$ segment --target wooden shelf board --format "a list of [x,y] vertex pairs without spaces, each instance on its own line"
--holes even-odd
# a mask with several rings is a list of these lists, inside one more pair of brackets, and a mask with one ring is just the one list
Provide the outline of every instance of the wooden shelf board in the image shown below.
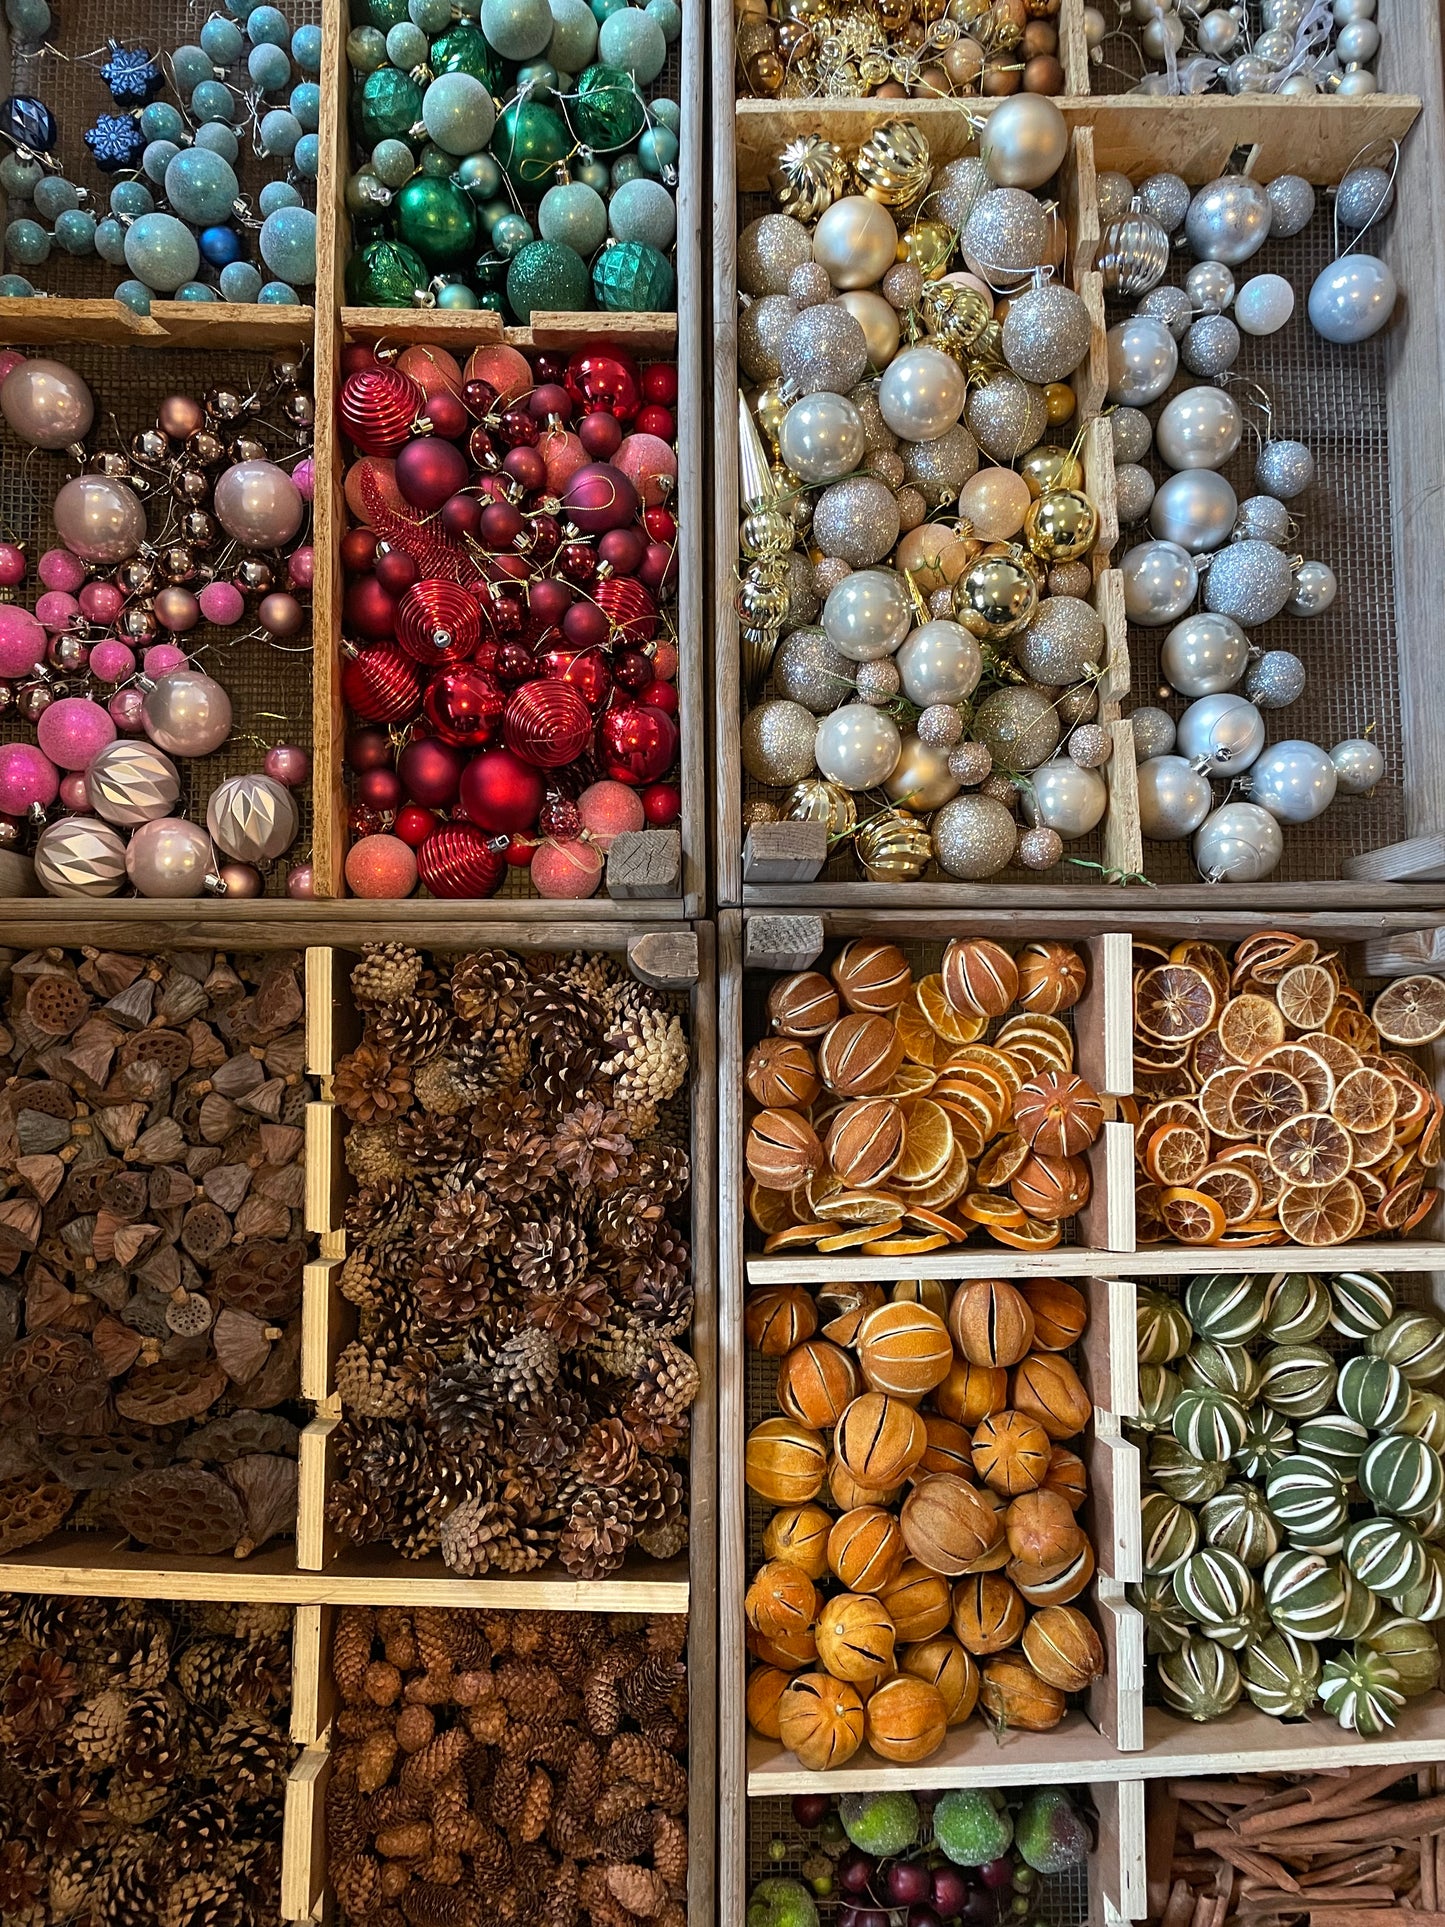
[[650,312],[617,314],[592,311],[535,313],[530,328],[504,327],[500,316],[490,309],[448,310],[433,308],[370,308],[346,307],[341,310],[341,327],[344,340],[373,340],[379,337],[465,349],[503,340],[519,348],[572,348],[603,335],[642,353],[672,353],[677,349],[678,329],[676,313]]
[[[596,916],[582,915],[574,902],[533,899],[456,900],[410,899],[387,902],[351,898],[299,902],[257,899],[234,909],[182,906],[166,900],[127,899],[92,905],[83,924],[86,942],[124,949],[133,946],[242,949],[286,943],[360,948],[363,941],[393,939],[421,946],[467,948],[481,943],[528,948],[546,947],[624,950],[641,925],[662,928],[683,918],[679,900],[625,901],[598,899]],[[45,898],[0,900],[0,927],[5,944],[75,944],[77,921],[62,899]]]
[[115,1546],[105,1534],[61,1531],[36,1545],[0,1558],[0,1591],[119,1598],[242,1600],[250,1602],[321,1603],[326,1597],[320,1575],[297,1572],[292,1544],[270,1547],[248,1559],[170,1555]]
[[215,349],[265,351],[292,344],[310,346],[316,327],[313,307],[207,302],[153,302],[149,316],[140,315],[109,296],[83,298],[38,296],[0,300],[0,338],[9,343],[40,346],[75,340],[157,349]]
[[[1370,1242],[1313,1250],[1292,1246],[1221,1250],[1210,1247],[1150,1246],[1128,1254],[1077,1246],[1061,1247],[1046,1253],[1025,1253],[988,1243],[929,1253],[908,1265],[940,1280],[986,1277],[1128,1277],[1187,1276],[1202,1272],[1275,1271],[1297,1260],[1314,1273],[1365,1269],[1385,1273],[1445,1270],[1445,1242]],[[751,1255],[745,1261],[749,1286],[790,1283],[815,1284],[838,1280],[895,1282],[901,1272],[899,1259],[829,1256],[805,1251],[770,1257]]]
[[383,1548],[347,1549],[323,1572],[310,1576],[322,1599],[337,1604],[464,1606],[579,1612],[621,1611],[648,1614],[682,1614],[688,1611],[689,1591],[687,1556],[660,1563],[639,1555],[629,1557],[622,1571],[608,1578],[587,1582],[573,1579],[564,1572],[549,1570],[528,1574],[468,1578],[451,1573],[436,1554],[424,1560],[408,1560]]

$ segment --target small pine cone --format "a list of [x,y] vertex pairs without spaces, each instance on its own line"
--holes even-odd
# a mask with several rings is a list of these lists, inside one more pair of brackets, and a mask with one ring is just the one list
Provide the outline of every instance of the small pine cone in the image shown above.
[[369,1022],[370,1038],[399,1066],[414,1066],[438,1054],[445,1047],[450,1029],[450,1019],[434,997],[422,996],[395,1001]]
[[432,1794],[430,1810],[434,1839],[438,1851],[459,1852],[469,1831],[470,1807],[468,1790],[464,1774],[459,1771],[438,1784]]
[[485,1746],[495,1746],[503,1739],[508,1725],[508,1715],[504,1704],[496,1699],[487,1699],[467,1710],[467,1729],[477,1744]]
[[365,1670],[363,1689],[365,1696],[372,1704],[382,1707],[394,1706],[400,1696],[403,1682],[399,1668],[392,1662],[385,1660],[371,1660]]
[[659,1915],[668,1898],[666,1884],[658,1873],[650,1869],[634,1865],[618,1865],[607,1868],[607,1881],[612,1894],[631,1912],[644,1919],[653,1919]]
[[370,1733],[356,1750],[356,1782],[359,1790],[365,1794],[374,1793],[387,1784],[396,1760],[398,1749],[396,1735],[392,1730],[382,1730]]
[[144,1827],[164,1810],[170,1799],[171,1790],[168,1784],[151,1784],[123,1779],[117,1774],[112,1776],[106,1800],[106,1808],[112,1819],[120,1826],[132,1828]]
[[155,1917],[161,1927],[192,1927],[193,1923],[221,1920],[229,1908],[235,1908],[236,1896],[228,1877],[212,1869],[184,1873],[170,1884]]
[[425,1672],[449,1672],[453,1669],[455,1648],[451,1614],[439,1609],[423,1609],[413,1616],[413,1625],[419,1664]]
[[368,1811],[373,1830],[378,1831],[391,1825],[424,1818],[426,1810],[426,1790],[404,1790],[398,1785],[388,1785],[373,1797]]
[[364,1042],[338,1060],[332,1081],[333,1095],[337,1105],[349,1121],[364,1124],[395,1122],[411,1103],[412,1089],[410,1073],[405,1067],[394,1063],[386,1051],[373,1044]]
[[618,1732],[622,1715],[619,1681],[630,1665],[615,1654],[605,1654],[589,1672],[584,1682],[584,1705],[587,1722],[592,1733],[599,1738],[609,1738]]
[[402,1145],[397,1123],[391,1122],[377,1125],[354,1124],[344,1138],[343,1149],[347,1171],[362,1185],[374,1185],[405,1177],[410,1167],[410,1161]]
[[670,1814],[680,1815],[685,1811],[687,1802],[687,1773],[671,1755],[637,1735],[623,1734],[612,1740],[608,1750],[604,1775],[610,1784],[629,1779],[645,1790],[654,1803]]
[[630,1013],[617,1012],[616,1027],[605,1041],[600,1074],[613,1080],[616,1103],[662,1105],[681,1087],[687,1076],[689,1057],[687,1040],[679,1018],[662,1010],[642,1005]]
[[559,1854],[578,1860],[589,1859],[595,1854],[595,1842],[590,1824],[559,1803],[554,1808],[548,1827],[548,1839]]
[[433,1830],[428,1822],[416,1820],[396,1824],[379,1830],[375,1839],[375,1850],[383,1859],[419,1859],[431,1853],[433,1842]]
[[394,1715],[391,1710],[368,1706],[354,1707],[342,1707],[336,1716],[336,1726],[339,1736],[355,1740],[362,1740],[374,1733],[393,1729]]
[[579,1916],[579,1869],[575,1858],[565,1857],[550,1881],[538,1920],[538,1927],[577,1927]]
[[513,1634],[521,1616],[499,1611],[482,1610],[478,1613],[482,1634],[491,1653],[499,1655],[511,1650]]
[[358,1858],[370,1851],[370,1817],[366,1801],[356,1783],[354,1750],[340,1752],[326,1789],[325,1804],[328,1850],[333,1860]]
[[105,1854],[99,1846],[89,1846],[70,1852],[51,1865],[48,1878],[48,1894],[51,1916],[57,1921],[67,1921],[80,1912],[94,1894],[105,1872]]
[[113,1766],[119,1761],[126,1720],[127,1695],[115,1689],[106,1689],[83,1703],[70,1722],[67,1734],[83,1765],[96,1769]]
[[650,1416],[665,1418],[679,1416],[690,1408],[698,1392],[700,1379],[695,1360],[670,1340],[658,1340],[630,1396],[630,1403]]
[[681,1900],[670,1899],[658,1917],[657,1927],[688,1927],[688,1918],[685,1905]]
[[524,1810],[530,1779],[530,1772],[524,1761],[503,1759],[497,1762],[493,1778],[490,1803],[491,1816],[497,1825],[510,1834],[515,1831]]
[[351,987],[354,1000],[362,1010],[377,1010],[413,993],[421,981],[423,966],[420,954],[406,945],[392,942],[370,943],[363,945],[363,958],[351,971]]
[[611,1489],[583,1488],[575,1496],[565,1518],[557,1548],[559,1561],[569,1574],[584,1581],[604,1577],[620,1568],[632,1537],[632,1510],[624,1494]]
[[621,1694],[624,1707],[640,1723],[668,1707],[673,1690],[686,1675],[681,1660],[650,1654],[622,1681]]
[[436,1729],[435,1717],[429,1705],[410,1699],[396,1716],[395,1733],[397,1744],[402,1751],[408,1754],[417,1752],[434,1738]]
[[517,1831],[521,1841],[532,1842],[540,1840],[545,1831],[552,1807],[553,1791],[551,1780],[540,1767],[534,1767],[531,1771],[521,1812],[517,1824]]
[[638,1533],[637,1544],[652,1559],[662,1561],[674,1559],[688,1543],[688,1527],[685,1519],[678,1520]]
[[651,1851],[657,1816],[653,1810],[645,1809],[638,1813],[627,1816],[611,1827],[600,1831],[597,1844],[598,1853],[604,1860],[621,1862],[640,1859]]
[[381,1870],[375,1858],[369,1854],[340,1858],[334,1850],[329,1855],[329,1869],[333,1891],[343,1914],[358,1923],[371,1914],[381,1899]]
[[473,1744],[470,1735],[462,1728],[450,1728],[408,1759],[402,1769],[399,1783],[404,1791],[428,1794],[435,1786],[462,1766],[471,1750]]
[[563,1803],[569,1811],[581,1817],[590,1815],[603,1786],[603,1755],[593,1741],[584,1738],[579,1741],[568,1769],[562,1797]]
[[562,1694],[561,1682],[549,1668],[526,1662],[508,1661],[497,1667],[494,1674],[496,1689],[514,1720],[542,1721],[556,1705]]
[[464,1869],[461,1854],[450,1851],[436,1850],[415,1869],[415,1878],[420,1881],[445,1886],[456,1885],[461,1881]]
[[413,1622],[408,1617],[389,1623],[383,1629],[385,1660],[404,1674],[416,1668],[420,1662]]
[[343,1410],[351,1417],[375,1419],[403,1419],[416,1402],[417,1387],[399,1375],[400,1349],[391,1343],[373,1351],[358,1340],[347,1345],[338,1356],[335,1369],[335,1385]]
[[608,1418],[595,1422],[589,1427],[573,1460],[571,1469],[575,1477],[587,1484],[608,1487],[619,1487],[627,1484],[637,1470],[639,1457],[636,1439],[620,1419]]
[[285,1606],[261,1603],[240,1605],[236,1610],[235,1636],[248,1642],[262,1639],[289,1638],[292,1630],[293,1610]]
[[606,1866],[595,1864],[583,1869],[579,1885],[579,1898],[592,1927],[635,1927],[635,1917],[617,1900],[608,1883]]
[[653,1848],[654,1867],[669,1889],[679,1895],[685,1890],[688,1866],[688,1843],[686,1826],[681,1820],[669,1815],[657,1815]]
[[397,1904],[411,1882],[411,1865],[404,1862],[395,1861],[381,1863],[381,1890],[384,1902]]
[[401,1897],[402,1910],[411,1927],[479,1927],[480,1911],[475,1896],[459,1886],[442,1886],[413,1879]]
[[598,1828],[609,1828],[631,1815],[645,1810],[649,1804],[647,1791],[631,1782],[623,1781],[605,1787],[596,1803],[593,1817]]
[[470,1107],[470,1100],[456,1081],[451,1060],[444,1057],[436,1057],[418,1066],[412,1076],[415,1101],[431,1118],[458,1117]]
[[364,1310],[378,1310],[389,1300],[387,1289],[373,1263],[364,1250],[358,1248],[351,1251],[343,1262],[338,1280],[338,1287],[343,1298],[348,1302]]

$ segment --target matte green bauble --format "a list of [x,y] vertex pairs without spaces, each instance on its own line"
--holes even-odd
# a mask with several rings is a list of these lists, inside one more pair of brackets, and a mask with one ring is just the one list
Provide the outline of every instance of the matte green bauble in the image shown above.
[[536,241],[522,248],[513,259],[507,272],[506,287],[508,303],[522,325],[528,324],[534,311],[576,312],[586,308],[588,296],[587,267],[573,250],[558,242]]
[[461,21],[432,42],[429,64],[435,76],[461,71],[481,80],[494,94],[502,87],[503,69],[501,61],[477,25]]
[[636,84],[630,74],[619,68],[594,63],[578,77],[574,105],[579,140],[597,152],[617,151],[635,140],[646,123],[646,112]]
[[543,197],[538,210],[538,225],[543,239],[562,242],[584,258],[590,257],[606,238],[608,222],[607,208],[601,197],[591,188],[580,182],[571,181],[551,187]]
[[360,88],[356,108],[359,133],[368,148],[385,139],[405,137],[420,118],[423,90],[410,75],[393,67],[383,67],[367,75]]
[[412,307],[427,287],[429,276],[428,266],[414,250],[397,241],[379,240],[368,244],[352,256],[347,264],[345,279],[348,302],[356,306]]
[[397,237],[435,268],[454,264],[474,249],[477,239],[476,209],[468,196],[450,180],[420,175],[408,182],[395,199]]
[[533,194],[568,154],[573,142],[563,119],[552,109],[534,100],[516,99],[510,102],[498,119],[491,150],[517,189]]
[[600,307],[615,312],[647,312],[671,310],[675,306],[676,278],[672,265],[659,251],[643,243],[628,242],[607,246],[597,258],[592,271],[593,290]]

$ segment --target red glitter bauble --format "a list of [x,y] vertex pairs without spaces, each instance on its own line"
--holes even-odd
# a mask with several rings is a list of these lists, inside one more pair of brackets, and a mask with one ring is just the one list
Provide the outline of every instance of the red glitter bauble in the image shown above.
[[676,756],[678,732],[670,717],[662,710],[639,703],[625,703],[605,713],[599,728],[604,773],[636,788],[656,782],[669,769]]
[[508,704],[504,720],[504,742],[514,753],[538,768],[560,768],[572,762],[589,743],[593,725],[592,713],[581,694],[565,682],[541,680],[526,683],[515,690]]
[[681,804],[681,794],[677,786],[669,783],[658,783],[649,786],[642,791],[641,800],[647,823],[653,828],[665,828],[676,822],[680,818]]
[[596,710],[606,698],[612,686],[612,678],[606,659],[598,649],[576,650],[560,647],[547,651],[540,660],[542,671],[548,678],[569,684],[578,691],[590,708]]
[[408,441],[397,454],[395,475],[397,488],[408,504],[426,513],[437,511],[444,502],[466,485],[469,473],[466,455],[452,443],[437,437],[426,437]]
[[345,862],[346,881],[354,896],[373,899],[397,899],[406,897],[416,885],[417,863],[411,849],[397,836],[372,833],[361,837],[348,852]]
[[579,470],[570,480],[561,500],[567,516],[584,535],[596,535],[631,524],[637,517],[640,505],[636,489],[620,469],[607,462],[594,462]]
[[499,734],[506,705],[506,693],[492,672],[475,663],[466,663],[445,670],[431,680],[423,699],[423,715],[442,743],[462,748],[479,748],[493,742]]
[[430,809],[449,807],[457,795],[463,761],[456,749],[434,738],[419,737],[407,745],[397,760],[397,777],[412,801]]
[[419,878],[431,896],[450,899],[491,897],[498,891],[507,870],[505,856],[493,847],[493,839],[470,825],[452,824],[438,830],[421,844],[416,852]]
[[480,641],[482,630],[481,613],[474,594],[457,584],[436,578],[419,581],[406,591],[396,608],[396,637],[401,648],[415,660],[431,664],[450,664],[470,657]]
[[605,412],[624,422],[631,422],[643,401],[642,376],[637,364],[630,355],[608,345],[590,344],[571,354],[566,368],[565,385],[569,394],[589,412]]
[[421,693],[418,673],[412,661],[398,650],[384,646],[359,651],[343,663],[341,682],[344,702],[354,717],[364,722],[386,723],[401,721],[414,713]]
[[504,747],[486,751],[466,766],[461,779],[461,803],[470,822],[489,832],[508,834],[533,828],[547,791],[539,770]]
[[426,400],[419,384],[393,366],[375,366],[346,376],[338,401],[338,417],[343,431],[362,454],[391,455],[410,439],[412,425]]
[[600,582],[595,591],[595,600],[608,619],[612,630],[610,641],[612,646],[638,646],[653,639],[657,628],[657,610],[651,594],[632,576],[616,576]]

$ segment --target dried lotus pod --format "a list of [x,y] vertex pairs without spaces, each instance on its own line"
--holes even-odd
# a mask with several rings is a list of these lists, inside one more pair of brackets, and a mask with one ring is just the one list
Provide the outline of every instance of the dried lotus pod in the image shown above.
[[141,1544],[159,1552],[213,1555],[232,1550],[241,1538],[246,1521],[241,1499],[226,1481],[194,1465],[176,1464],[140,1474],[108,1494],[109,1507],[118,1524]]
[[252,1314],[227,1306],[216,1317],[212,1339],[216,1359],[233,1383],[243,1384],[255,1378],[266,1364],[271,1348],[270,1328]]
[[15,1164],[16,1173],[42,1205],[49,1202],[59,1189],[66,1175],[66,1164],[57,1156],[47,1153],[18,1157]]
[[226,1163],[217,1166],[205,1175],[201,1187],[207,1200],[225,1214],[235,1214],[251,1187],[253,1173],[246,1163]]
[[235,1215],[234,1236],[242,1240],[284,1238],[291,1228],[290,1212],[287,1207],[261,1195],[252,1195],[247,1198]]
[[228,1059],[228,1053],[224,1044],[216,1035],[209,1025],[197,1019],[193,1019],[186,1025],[185,1034],[191,1049],[191,1068],[200,1073],[212,1072]]
[[300,1307],[306,1248],[298,1242],[282,1243],[260,1240],[232,1249],[212,1270],[209,1287],[221,1301],[266,1319],[285,1318]]
[[56,1442],[43,1449],[42,1456],[48,1470],[68,1488],[76,1492],[105,1491],[143,1471],[169,1462],[169,1450],[156,1440],[133,1435],[123,1437]]
[[148,1425],[168,1425],[194,1418],[209,1409],[227,1388],[227,1375],[219,1363],[211,1362],[198,1370],[165,1365],[141,1366],[133,1370],[116,1396],[116,1409],[125,1417]]
[[244,1532],[234,1548],[237,1558],[245,1557],[276,1536],[294,1534],[297,1509],[298,1469],[296,1460],[285,1456],[258,1454],[238,1459],[227,1467],[226,1479],[239,1494],[245,1509]]
[[117,1227],[112,1238],[112,1256],[123,1269],[133,1269],[156,1244],[160,1237],[160,1227],[152,1223],[138,1222]]
[[186,1142],[180,1127],[173,1118],[164,1118],[145,1131],[136,1139],[132,1149],[132,1156],[136,1162],[152,1165],[170,1164],[183,1156],[186,1149]]
[[66,1037],[76,1030],[91,1010],[91,999],[75,978],[59,975],[42,977],[33,981],[25,1001],[25,1014],[40,1030],[53,1037]]
[[74,1503],[74,1494],[55,1480],[36,1481],[28,1478],[13,1478],[0,1481],[0,1556],[37,1543],[59,1527]]
[[265,1070],[260,1060],[249,1052],[242,1052],[230,1057],[213,1071],[210,1081],[212,1089],[224,1097],[235,1102],[267,1081]]
[[112,1174],[103,1181],[100,1190],[101,1204],[120,1222],[132,1221],[143,1215],[149,1200],[149,1188],[145,1173],[131,1170],[122,1170]]
[[167,1309],[166,1320],[172,1332],[181,1337],[200,1337],[211,1329],[215,1312],[208,1299],[202,1293],[190,1293],[179,1288]]
[[163,985],[156,1003],[156,1015],[167,1024],[184,1024],[189,1018],[198,1017],[207,1007],[207,998],[204,989],[194,978],[174,970]]
[[174,1209],[189,1204],[196,1195],[196,1183],[189,1173],[172,1165],[162,1165],[151,1171],[148,1189],[148,1205],[151,1210],[160,1211]]
[[141,1031],[151,1022],[154,1011],[156,987],[155,979],[147,973],[136,978],[107,1001],[105,1009],[115,1022],[126,1030]]
[[204,1201],[193,1206],[186,1212],[181,1233],[181,1242],[185,1250],[200,1264],[208,1264],[226,1248],[232,1238],[232,1224],[224,1211],[214,1203]]
[[111,1383],[93,1346],[83,1336],[44,1331],[16,1342],[0,1363],[0,1417],[12,1425],[28,1421],[44,1436],[82,1436],[104,1430]]
[[258,1411],[236,1411],[211,1421],[187,1434],[180,1442],[177,1455],[182,1458],[214,1464],[228,1465],[238,1459],[253,1455],[276,1454],[295,1458],[299,1448],[299,1430],[295,1424],[278,1414]]
[[145,1102],[134,1101],[126,1103],[103,1105],[92,1112],[92,1121],[108,1142],[118,1151],[123,1153],[135,1146],[145,1122],[148,1106]]
[[285,1329],[281,1338],[272,1344],[265,1364],[257,1375],[234,1388],[231,1398],[239,1408],[264,1410],[299,1396],[301,1335],[299,1320],[295,1320]]
[[199,1129],[202,1139],[209,1144],[219,1145],[228,1137],[240,1119],[241,1114],[232,1101],[213,1090],[202,1099],[199,1115]]
[[72,1134],[70,1120],[27,1106],[19,1112],[16,1119],[16,1142],[21,1156],[32,1157],[54,1152],[69,1144]]

